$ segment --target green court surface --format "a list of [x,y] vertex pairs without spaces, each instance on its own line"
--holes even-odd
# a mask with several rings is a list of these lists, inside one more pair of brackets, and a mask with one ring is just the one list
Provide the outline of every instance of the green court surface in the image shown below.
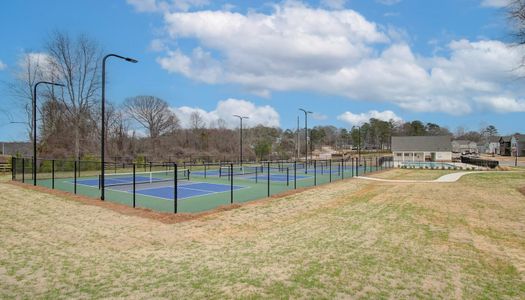
[[[154,167],[151,172],[145,168],[136,173],[135,198],[131,180],[126,177],[127,182],[114,186],[107,183],[116,175],[128,176],[133,169],[127,168],[116,168],[113,173],[107,173],[106,177],[105,200],[126,205],[132,206],[135,199],[135,206],[162,212],[175,212],[175,204],[178,213],[187,213],[207,211],[222,206],[261,199],[298,188],[310,187],[325,184],[355,176],[356,168],[352,166],[345,166],[344,171],[340,164],[326,165],[310,166],[307,174],[303,168],[294,170],[293,166],[289,165],[284,167],[258,169],[254,174],[253,169],[248,173],[237,173],[234,169],[233,176],[229,176],[228,171],[222,170],[223,176],[219,176],[219,168],[208,167],[205,172],[203,166],[189,167],[189,178],[177,181],[177,201],[174,201],[174,180],[173,171],[166,167]],[[37,177],[37,185],[98,199],[100,198],[99,179],[97,170],[77,172],[76,177],[73,171],[55,170],[55,174],[38,172]],[[148,175],[154,179],[162,172],[166,172],[166,180],[140,182],[139,177]],[[374,172],[383,168],[379,166],[366,166],[366,172],[364,166],[360,166],[358,170],[359,174]],[[31,169],[26,169],[23,173],[25,183],[32,183]],[[21,170],[17,170],[16,180],[22,181]],[[249,169],[250,165],[243,168]]]

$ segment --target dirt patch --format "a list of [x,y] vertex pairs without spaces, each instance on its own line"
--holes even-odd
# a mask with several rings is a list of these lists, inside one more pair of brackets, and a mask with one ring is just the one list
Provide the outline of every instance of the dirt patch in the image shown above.
[[525,197],[525,186],[523,187],[519,189],[518,189]]

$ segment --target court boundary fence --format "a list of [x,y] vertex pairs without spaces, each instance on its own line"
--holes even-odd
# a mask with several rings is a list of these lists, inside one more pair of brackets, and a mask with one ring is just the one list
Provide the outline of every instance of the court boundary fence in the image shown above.
[[[246,173],[238,174],[237,170],[243,170],[243,165],[251,171],[256,184],[266,181],[266,197],[270,197],[279,193],[272,193],[273,182],[272,177],[277,172],[281,177],[287,179],[280,184],[286,184],[287,190],[298,190],[298,173],[304,172],[313,178],[313,186],[331,183],[335,181],[354,177],[368,173],[394,168],[392,156],[374,157],[352,157],[348,159],[336,159],[314,160],[306,162],[304,160],[245,162],[241,164],[232,162],[206,163],[197,164],[164,162],[130,163],[105,162],[105,168],[110,171],[106,175],[132,174],[129,180],[132,207],[137,208],[137,186],[141,183],[139,179],[141,173],[166,171],[166,182],[172,181],[173,191],[173,205],[171,212],[179,214],[179,196],[180,180],[186,180],[191,181],[191,170],[197,168],[202,180],[217,175],[221,178],[223,172],[227,172],[226,177],[229,184],[230,205],[235,203],[235,186],[238,176],[247,175]],[[62,179],[72,180],[72,194],[78,194],[79,178],[98,178],[100,191],[100,171],[101,163],[97,161],[42,159],[37,159],[37,177],[33,179],[33,158],[22,158],[12,157],[12,181],[16,181],[29,184],[38,185],[39,180],[48,180],[50,189],[57,189],[56,184],[57,180]],[[179,172],[188,170],[188,178],[180,178]],[[324,176],[325,182],[321,183],[317,180],[319,176]],[[106,195],[106,201],[112,202]],[[87,197],[95,198],[91,195]]]

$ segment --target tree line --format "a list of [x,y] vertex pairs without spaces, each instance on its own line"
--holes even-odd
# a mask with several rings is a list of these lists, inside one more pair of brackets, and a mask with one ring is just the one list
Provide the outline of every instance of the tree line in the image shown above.
[[[72,37],[62,32],[54,32],[46,42],[44,54],[28,54],[23,56],[13,81],[7,86],[14,103],[26,113],[28,137],[32,138],[31,113],[32,91],[36,82],[43,80],[63,83],[66,87],[41,86],[38,97],[38,157],[62,158],[98,159],[100,143],[100,101],[102,48],[96,41],[84,35]],[[190,116],[189,126],[183,128],[177,116],[166,101],[152,95],[138,95],[124,100],[120,105],[108,102],[106,112],[106,156],[112,160],[127,160],[168,161],[183,160],[230,161],[239,160],[239,130],[227,127],[223,119],[208,125],[197,111]],[[437,124],[418,121],[405,122],[387,121],[372,118],[368,122],[346,129],[333,126],[316,126],[309,129],[309,152],[326,147],[336,150],[350,150],[358,148],[372,150],[389,150],[392,135],[453,135],[449,130]],[[259,125],[243,129],[243,144],[244,160],[286,159],[303,157],[306,149],[304,143],[305,129],[283,129]],[[457,129],[456,137],[479,141],[486,136],[498,134],[493,125],[476,132]],[[135,130],[137,126],[142,130]]]

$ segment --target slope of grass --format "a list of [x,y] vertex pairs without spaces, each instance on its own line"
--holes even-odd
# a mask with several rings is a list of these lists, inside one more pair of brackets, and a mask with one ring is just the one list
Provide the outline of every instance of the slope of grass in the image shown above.
[[183,223],[165,224],[153,220],[123,215],[97,207],[0,183],[0,298],[98,298],[102,297],[171,298],[288,298],[521,298],[525,293],[525,197],[516,190],[525,182],[525,175],[518,173],[468,175],[456,183],[438,184],[392,184],[352,180],[331,184],[280,199],[273,199]]

